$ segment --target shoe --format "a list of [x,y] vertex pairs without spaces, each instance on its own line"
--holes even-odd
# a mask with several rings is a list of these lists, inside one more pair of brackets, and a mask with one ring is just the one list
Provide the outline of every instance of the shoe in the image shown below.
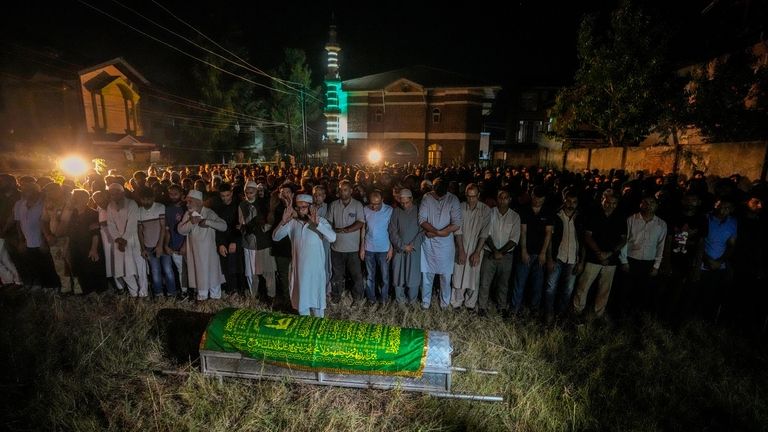
[[503,309],[501,314],[503,319],[507,320],[511,318],[512,314],[509,309]]
[[479,309],[477,313],[478,316],[482,317],[486,317],[487,315],[487,310],[485,309]]

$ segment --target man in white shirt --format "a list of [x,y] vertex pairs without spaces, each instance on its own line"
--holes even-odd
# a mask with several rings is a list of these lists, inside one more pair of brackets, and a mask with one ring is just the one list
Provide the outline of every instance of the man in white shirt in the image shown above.
[[513,262],[513,252],[520,239],[521,231],[521,221],[519,215],[509,208],[510,204],[510,194],[505,190],[500,190],[497,194],[497,200],[498,206],[492,209],[490,218],[488,236],[485,243],[484,250],[485,256],[481,265],[480,286],[478,296],[478,312],[481,317],[487,314],[490,290],[491,285],[495,280],[497,308],[505,314],[508,309],[508,291]]
[[295,209],[287,202],[282,219],[273,233],[273,239],[277,241],[287,236],[291,238],[292,250],[292,262],[289,292],[293,308],[297,310],[300,315],[312,315],[316,317],[323,317],[326,305],[326,288],[327,278],[326,274],[324,250],[322,246],[324,238],[333,243],[337,236],[329,223],[324,218],[317,216],[317,209],[313,205],[312,195],[301,194],[296,197],[296,204]]
[[333,269],[331,303],[339,303],[345,287],[345,278],[348,272],[354,284],[353,297],[356,302],[361,301],[364,293],[360,255],[359,253],[361,233],[364,223],[364,213],[363,204],[352,197],[352,185],[348,180],[344,180],[339,183],[339,198],[331,203],[327,213],[327,221],[338,235],[331,243],[331,260]]
[[147,186],[138,190],[139,202],[139,227],[138,232],[142,245],[142,255],[147,261],[149,265],[153,293],[156,298],[163,296],[163,284],[165,284],[165,291],[168,297],[176,297],[176,285],[172,259],[171,255],[166,254],[163,245],[165,234],[165,205],[154,201],[154,192]]
[[654,214],[658,205],[654,196],[647,196],[642,199],[639,212],[627,217],[627,241],[619,255],[622,271],[627,274],[623,305],[624,311],[643,310],[653,311],[655,307],[656,287],[656,280],[663,256],[667,230],[667,224]]
[[135,297],[144,297],[148,296],[147,265],[142,255],[143,246],[140,241],[138,233],[139,215],[139,208],[135,201],[126,198],[123,186],[117,183],[111,183],[108,188],[111,200],[107,208],[107,229],[114,242],[112,267],[112,273],[117,284],[127,289],[130,296]]

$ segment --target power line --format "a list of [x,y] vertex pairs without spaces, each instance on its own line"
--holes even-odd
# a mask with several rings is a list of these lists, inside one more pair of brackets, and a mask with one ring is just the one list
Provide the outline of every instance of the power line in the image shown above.
[[147,37],[148,37],[181,53],[196,60],[208,65],[222,72],[250,83],[267,89],[287,94],[292,94],[292,93],[265,85],[229,71],[205,60],[195,56],[177,47],[145,32],[106,12],[82,0],[78,0],[79,3],[83,4],[100,13]]
[[174,18],[191,29],[204,38],[226,52],[250,67],[256,72],[261,74],[290,88],[297,91],[299,90],[285,83],[288,83],[298,85],[303,85],[303,84],[271,76],[262,70],[252,65],[245,60],[241,58],[212,39],[190,24],[180,18],[167,8],[155,0],[152,0],[154,4],[162,9]]
[[[231,63],[248,71],[262,75],[271,79],[276,80],[274,77],[272,77],[259,69],[247,64],[238,63],[224,56],[198,44],[194,41],[168,28],[146,16],[116,0],[112,0],[113,2],[126,9],[158,27],[199,48],[227,62]],[[234,54],[217,44],[215,44],[237,58],[239,60],[245,62]],[[298,91],[298,89],[288,86],[286,86],[293,90]],[[270,87],[272,89],[278,91],[277,89]],[[204,34],[203,36],[207,38]]]
[[[212,39],[199,30],[176,15],[166,7],[154,0],[151,1],[181,23],[188,27],[213,44],[243,63],[244,64],[236,63],[231,60],[211,51],[188,39],[182,36],[176,35],[182,38],[206,51],[218,56],[223,59],[253,72],[260,74],[277,82],[297,92],[304,92],[305,95],[318,102],[322,103],[324,101],[305,91],[303,83],[295,82],[275,77],[252,65],[245,60]],[[300,90],[287,83],[302,86]],[[174,34],[177,34],[170,30],[166,29]],[[120,3],[116,0],[112,0],[118,3]]]

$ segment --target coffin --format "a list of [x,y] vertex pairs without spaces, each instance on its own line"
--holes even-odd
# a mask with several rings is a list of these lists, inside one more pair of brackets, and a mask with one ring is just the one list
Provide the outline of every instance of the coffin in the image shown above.
[[399,388],[405,390],[429,392],[451,392],[451,358],[452,348],[448,333],[400,327],[284,314],[244,309],[224,309],[212,318],[201,340],[200,355],[202,372],[208,376],[280,380],[288,378],[299,382],[346,387],[387,389]]

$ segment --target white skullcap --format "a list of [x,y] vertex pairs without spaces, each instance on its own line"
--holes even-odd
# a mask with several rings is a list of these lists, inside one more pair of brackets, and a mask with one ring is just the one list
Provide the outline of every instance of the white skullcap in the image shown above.
[[311,195],[305,194],[299,194],[296,198],[296,202],[300,202],[313,203],[313,198]]
[[188,197],[202,201],[203,199],[203,193],[197,190],[192,190],[188,192],[187,197]]
[[111,191],[115,190],[124,191],[124,187],[118,183],[112,183],[108,186],[107,190]]
[[405,189],[401,189],[399,195],[402,198],[412,198],[413,196],[411,190],[404,188]]
[[245,189],[250,188],[258,188],[258,187],[257,183],[253,182],[254,181],[250,181],[245,185]]

